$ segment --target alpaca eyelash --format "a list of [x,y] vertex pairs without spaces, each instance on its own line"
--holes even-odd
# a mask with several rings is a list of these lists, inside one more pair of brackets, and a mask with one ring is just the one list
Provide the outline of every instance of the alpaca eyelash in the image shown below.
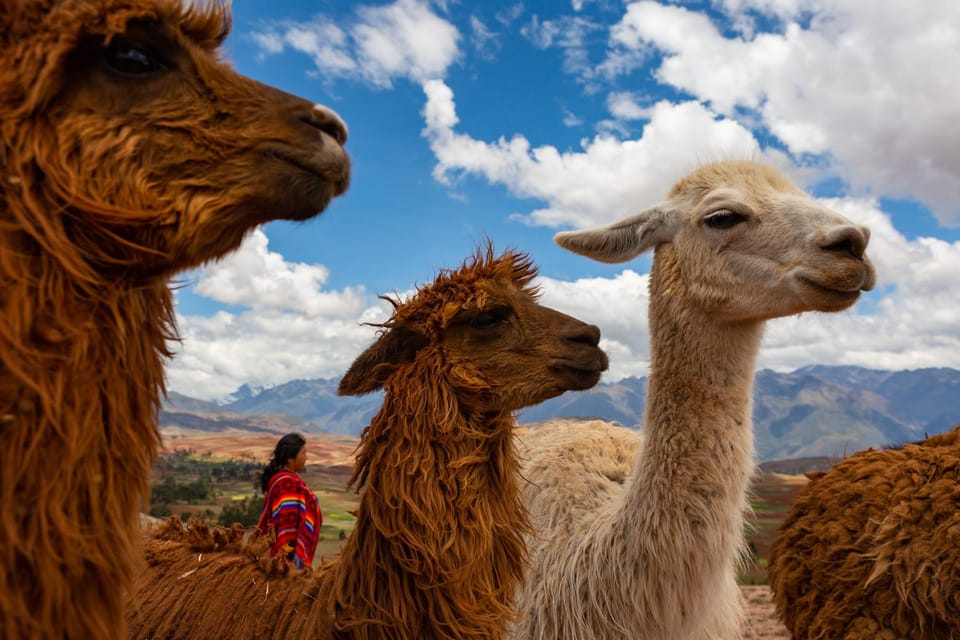
[[704,224],[713,229],[722,230],[729,229],[743,222],[747,219],[745,215],[726,209],[721,209],[710,214],[704,218]]
[[467,324],[471,327],[477,329],[490,329],[503,324],[507,322],[509,318],[509,309],[496,309],[482,312],[468,319]]

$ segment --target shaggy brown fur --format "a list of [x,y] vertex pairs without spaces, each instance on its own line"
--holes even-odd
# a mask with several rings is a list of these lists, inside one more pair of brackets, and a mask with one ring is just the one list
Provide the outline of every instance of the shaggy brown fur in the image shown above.
[[395,310],[379,340],[356,360],[341,382],[340,393],[359,394],[385,387],[384,405],[361,436],[353,482],[361,494],[356,527],[338,557],[300,574],[264,561],[267,547],[260,541],[236,551],[198,554],[215,547],[208,542],[200,546],[176,532],[147,540],[151,569],[143,578],[131,620],[132,637],[143,639],[198,638],[292,638],[491,639],[500,637],[513,611],[510,603],[524,571],[527,516],[519,497],[512,412],[570,390],[593,387],[608,362],[598,347],[599,329],[536,304],[536,292],[529,287],[537,272],[525,255],[509,252],[495,259],[489,246],[455,272],[445,272],[406,303],[394,302]]
[[896,449],[861,451],[839,462],[828,472],[811,474],[808,486],[800,493],[775,542],[770,565],[770,579],[779,613],[796,640],[901,640],[960,640],[960,424],[948,432]]
[[347,187],[348,163],[341,147],[346,131],[332,113],[236,74],[217,59],[217,48],[229,30],[228,14],[219,6],[183,8],[172,0],[0,0],[0,455],[0,638],[116,638],[124,636],[123,606],[129,597],[140,534],[138,516],[158,442],[155,419],[163,386],[163,360],[170,355],[165,341],[176,338],[169,275],[235,249],[247,231],[270,218],[309,218]]

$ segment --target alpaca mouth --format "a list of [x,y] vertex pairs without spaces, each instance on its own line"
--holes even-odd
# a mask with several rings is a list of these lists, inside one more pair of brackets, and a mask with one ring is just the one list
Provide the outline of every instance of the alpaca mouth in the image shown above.
[[599,382],[602,373],[607,370],[609,364],[606,354],[598,349],[596,354],[588,358],[568,359],[561,359],[550,368],[555,371],[567,382],[571,389],[580,390],[591,388]]
[[325,146],[322,151],[311,153],[300,153],[281,148],[272,148],[264,152],[266,156],[275,158],[295,167],[310,175],[321,179],[333,189],[333,196],[340,196],[346,191],[349,184],[350,172],[350,165],[348,157],[342,147],[330,138],[330,146]]
[[857,285],[825,284],[809,276],[799,274],[796,279],[808,290],[812,290],[815,298],[811,301],[814,308],[825,311],[842,310],[854,304],[859,298],[862,290],[868,290],[864,288],[865,283],[862,277]]
[[583,390],[591,388],[598,383],[603,371],[570,367],[555,367],[554,369],[563,381],[563,386],[568,390]]

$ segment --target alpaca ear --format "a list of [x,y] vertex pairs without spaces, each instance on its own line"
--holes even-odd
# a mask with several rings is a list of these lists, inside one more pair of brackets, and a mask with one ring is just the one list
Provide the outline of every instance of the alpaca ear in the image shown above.
[[585,230],[559,232],[554,237],[555,242],[565,249],[601,262],[612,263],[625,262],[655,247],[661,243],[670,241],[675,233],[676,211],[670,202],[666,202],[645,211],[604,227]]
[[398,365],[412,361],[419,350],[428,344],[428,339],[422,335],[404,327],[396,327],[386,331],[354,361],[339,383],[338,395],[360,395],[381,389]]

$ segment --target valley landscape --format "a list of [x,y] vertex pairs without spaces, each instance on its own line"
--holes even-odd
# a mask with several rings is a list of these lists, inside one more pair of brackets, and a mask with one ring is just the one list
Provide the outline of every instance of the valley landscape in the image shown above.
[[[915,441],[950,428],[960,419],[960,370],[943,368],[891,371],[844,366],[810,366],[791,372],[757,371],[754,388],[754,430],[759,462],[814,457],[839,457],[867,447],[880,447]],[[239,388],[222,403],[207,402],[171,392],[161,416],[162,426],[214,432],[236,427],[245,431],[324,433],[358,436],[380,405],[382,397],[377,393],[356,397],[341,397],[336,394],[338,379],[294,380],[268,389]],[[520,424],[567,417],[595,417],[636,429],[642,425],[647,379],[642,377],[601,383],[588,391],[565,394],[518,413]]]
[[[210,521],[255,523],[263,497],[254,486],[255,476],[281,434],[296,430],[307,435],[308,465],[302,475],[318,496],[324,517],[317,557],[334,555],[353,528],[357,495],[348,487],[358,435],[382,401],[378,394],[360,398],[336,397],[336,380],[296,381],[267,390],[241,389],[231,402],[219,405],[172,393],[160,417],[164,449],[153,476],[154,496],[150,511],[155,516],[197,517]],[[759,464],[751,490],[752,516],[746,536],[751,557],[740,578],[749,614],[746,638],[761,639],[790,637],[778,621],[766,585],[766,570],[771,544],[798,491],[807,483],[805,473],[829,468],[839,457],[869,446],[878,447],[916,440],[951,427],[960,418],[960,372],[949,368],[890,373],[852,367],[813,367],[790,373],[758,372],[755,389],[754,418]],[[636,428],[642,420],[645,379],[629,379],[576,394],[567,394],[521,413],[518,418],[522,425],[554,417],[596,417]]]
[[[220,432],[207,432],[174,427],[163,428],[164,452],[154,474],[154,485],[159,486],[167,478],[182,485],[196,481],[206,473],[231,461],[244,472],[240,476],[212,480],[213,496],[207,501],[168,504],[170,516],[197,517],[214,522],[231,506],[247,500],[254,508],[250,514],[258,513],[263,496],[254,490],[255,471],[269,456],[281,432],[251,432],[231,428]],[[766,584],[766,565],[772,540],[796,493],[806,482],[803,475],[781,473],[776,470],[786,467],[793,470],[806,466],[811,470],[823,467],[829,461],[822,459],[763,465],[755,480],[751,502],[755,513],[747,539],[753,558],[740,578],[749,616],[745,638],[760,640],[790,637],[777,619]],[[324,519],[316,558],[334,555],[353,527],[357,496],[348,486],[357,438],[342,435],[312,434],[308,436],[308,466],[301,474],[317,495]],[[172,469],[171,459],[190,460],[177,471]]]

